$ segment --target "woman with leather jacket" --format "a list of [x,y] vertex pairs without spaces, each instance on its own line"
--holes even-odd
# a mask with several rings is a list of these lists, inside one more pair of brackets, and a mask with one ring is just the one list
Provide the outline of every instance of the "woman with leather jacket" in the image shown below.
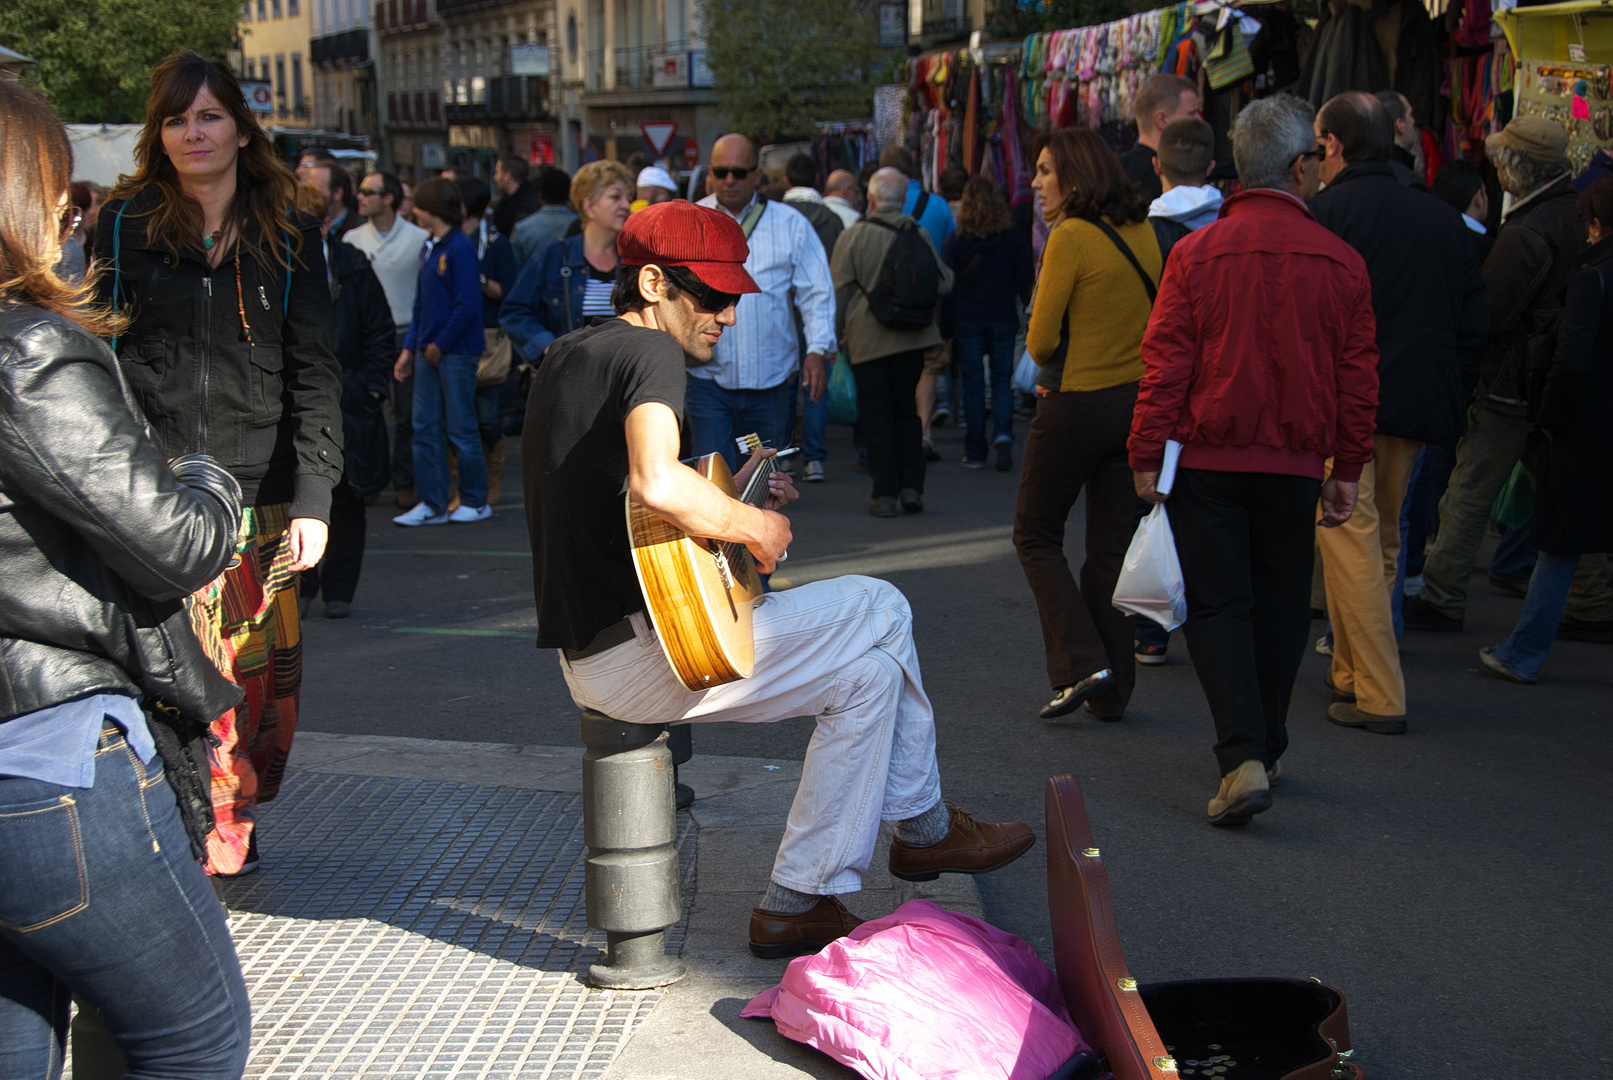
[[210,813],[203,737],[208,720],[232,708],[242,695],[209,661],[189,627],[183,598],[221,573],[231,559],[242,516],[239,484],[219,463],[200,455],[174,459],[152,441],[112,353],[98,336],[113,332],[116,319],[56,272],[73,158],[66,130],[44,102],[14,82],[0,84],[0,346],[0,687],[0,1076],[60,1077],[71,995],[117,1038],[132,1074],[239,1078],[251,1033],[247,993],[225,918],[198,860]]
[[249,111],[236,78],[224,64],[184,51],[153,70],[151,98],[136,150],[137,171],[119,184],[102,212],[96,238],[97,298],[129,318],[113,349],[158,444],[171,456],[203,451],[220,461],[241,484],[246,510],[235,567],[192,598],[192,622],[217,667],[248,690],[246,704],[215,720],[214,836],[209,839],[208,864],[214,874],[231,874],[256,869],[255,806],[276,796],[297,720],[301,665],[297,575],[318,563],[326,543],[332,490],[341,475],[340,371],[329,347],[331,304],[318,222],[293,208],[294,181]]
[[617,237],[628,217],[637,177],[618,161],[600,161],[579,168],[572,181],[572,201],[580,213],[581,233],[553,244],[525,265],[499,311],[499,324],[512,340],[518,359],[535,365],[557,337],[586,326],[589,317],[615,315],[608,301],[618,268]]

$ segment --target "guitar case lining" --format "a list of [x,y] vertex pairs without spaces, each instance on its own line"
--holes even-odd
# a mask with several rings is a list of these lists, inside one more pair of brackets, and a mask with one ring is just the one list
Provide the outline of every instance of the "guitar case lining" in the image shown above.
[[1340,992],[1315,980],[1260,978],[1195,980],[1138,985],[1126,966],[1115,923],[1111,895],[1099,848],[1094,845],[1079,785],[1073,775],[1051,777],[1046,788],[1048,887],[1057,973],[1071,1016],[1090,1045],[1101,1052],[1116,1080],[1365,1080],[1365,1072],[1352,1060],[1345,999]]

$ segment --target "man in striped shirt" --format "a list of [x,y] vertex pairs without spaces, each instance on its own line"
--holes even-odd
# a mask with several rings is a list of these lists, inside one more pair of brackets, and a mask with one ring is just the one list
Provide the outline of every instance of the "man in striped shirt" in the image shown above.
[[[713,145],[710,171],[713,193],[699,205],[717,208],[738,222],[750,246],[745,268],[762,291],[740,298],[736,325],[719,340],[713,360],[689,371],[686,411],[694,454],[722,452],[733,469],[740,464],[734,437],[754,432],[774,448],[785,449],[794,435],[787,427],[798,368],[811,400],[820,399],[827,385],[826,357],[835,353],[834,304],[828,261],[811,224],[791,207],[761,199],[755,191],[763,176],[754,144],[744,135],[730,133]],[[798,364],[795,312],[802,320],[807,346],[806,358]]]

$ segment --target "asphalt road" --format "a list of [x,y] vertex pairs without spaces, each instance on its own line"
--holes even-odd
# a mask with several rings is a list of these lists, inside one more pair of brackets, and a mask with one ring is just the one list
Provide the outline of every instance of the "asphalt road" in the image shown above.
[[[944,460],[931,466],[924,514],[880,521],[865,514],[869,482],[853,470],[847,429],[832,428],[828,483],[810,486],[791,512],[796,540],[784,575],[796,583],[854,571],[889,578],[911,598],[926,685],[936,706],[944,791],[982,819],[1023,818],[1042,832],[1043,783],[1051,773],[1077,774],[1110,875],[1127,962],[1141,980],[1243,975],[1316,976],[1347,994],[1357,1057],[1374,1080],[1605,1076],[1612,1066],[1613,1007],[1600,983],[1612,967],[1609,761],[1613,743],[1613,649],[1559,642],[1537,687],[1512,686],[1477,673],[1476,649],[1505,636],[1521,602],[1498,595],[1477,575],[1466,634],[1406,636],[1410,734],[1391,738],[1337,728],[1325,720],[1324,659],[1308,651],[1290,713],[1291,744],[1274,808],[1243,829],[1215,830],[1202,820],[1216,781],[1209,714],[1178,634],[1167,667],[1143,670],[1125,721],[1041,722],[1036,710],[1049,695],[1033,602],[1010,545],[1016,476],[960,469],[961,435],[954,427],[935,432]],[[390,497],[370,509],[371,544],[352,619],[326,622],[316,603],[306,624],[303,726],[311,730],[530,744],[576,744],[578,721],[552,655],[533,650],[534,615],[514,447],[503,500],[489,523],[404,530],[390,525]],[[1052,956],[1041,853],[980,880],[989,918]],[[799,757],[812,733],[808,719],[696,729],[697,754]],[[1079,506],[1070,528],[1072,558],[1080,556]]]

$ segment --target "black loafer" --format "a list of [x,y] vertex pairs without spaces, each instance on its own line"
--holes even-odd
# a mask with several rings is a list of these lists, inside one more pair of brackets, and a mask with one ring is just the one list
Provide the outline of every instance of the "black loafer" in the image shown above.
[[1042,719],[1054,719],[1072,713],[1095,694],[1113,684],[1114,678],[1111,669],[1103,669],[1075,683],[1058,689],[1053,699],[1039,711]]

